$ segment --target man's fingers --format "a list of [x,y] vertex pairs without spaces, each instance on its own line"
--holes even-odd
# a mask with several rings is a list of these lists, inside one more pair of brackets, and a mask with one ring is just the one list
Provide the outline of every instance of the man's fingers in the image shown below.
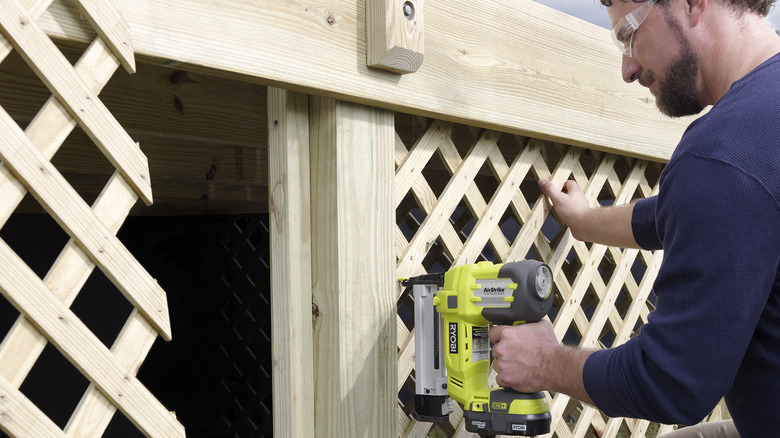
[[489,330],[488,334],[489,340],[495,344],[499,342],[502,336],[502,332],[507,327],[503,326],[494,326]]
[[554,204],[561,198],[566,194],[560,190],[548,181],[544,180],[539,180],[538,184],[542,193]]
[[581,189],[577,183],[575,181],[571,180],[567,180],[564,184],[563,188],[563,192],[569,194],[569,195],[583,193]]

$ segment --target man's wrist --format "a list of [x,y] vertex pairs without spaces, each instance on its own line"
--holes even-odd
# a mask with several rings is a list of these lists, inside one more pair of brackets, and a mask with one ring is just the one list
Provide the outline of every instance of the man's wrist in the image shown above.
[[584,387],[583,374],[584,366],[588,358],[593,352],[592,350],[586,350],[575,347],[559,345],[552,349],[549,349],[545,356],[544,362],[549,370],[544,375],[541,382],[544,388],[554,392],[561,392],[589,404],[594,404]]

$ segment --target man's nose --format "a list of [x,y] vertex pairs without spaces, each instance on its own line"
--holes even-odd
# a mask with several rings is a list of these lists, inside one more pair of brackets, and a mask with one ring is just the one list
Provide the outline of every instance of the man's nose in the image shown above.
[[622,75],[625,82],[630,83],[638,80],[641,72],[641,65],[637,62],[635,58],[629,57],[623,54],[622,61]]

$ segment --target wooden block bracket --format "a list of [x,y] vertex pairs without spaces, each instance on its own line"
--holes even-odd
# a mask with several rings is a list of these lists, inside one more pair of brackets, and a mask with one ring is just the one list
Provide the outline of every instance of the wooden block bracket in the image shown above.
[[423,0],[366,0],[366,28],[367,66],[384,70],[399,74],[404,74],[416,72],[422,64],[424,51],[423,24]]

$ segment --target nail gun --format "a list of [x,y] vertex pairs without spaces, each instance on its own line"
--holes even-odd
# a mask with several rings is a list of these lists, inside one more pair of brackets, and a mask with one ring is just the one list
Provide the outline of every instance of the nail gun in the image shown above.
[[443,273],[429,274],[402,280],[404,287],[411,286],[415,304],[415,409],[412,416],[419,421],[437,422],[447,421],[452,409],[451,398],[463,405],[466,431],[489,437],[494,434],[532,436],[549,433],[551,417],[546,393],[526,394],[507,388],[488,388],[488,377],[490,359],[489,324],[514,325],[541,320],[552,307],[552,276],[549,266],[539,261],[527,260],[502,264],[487,262],[460,266]]

